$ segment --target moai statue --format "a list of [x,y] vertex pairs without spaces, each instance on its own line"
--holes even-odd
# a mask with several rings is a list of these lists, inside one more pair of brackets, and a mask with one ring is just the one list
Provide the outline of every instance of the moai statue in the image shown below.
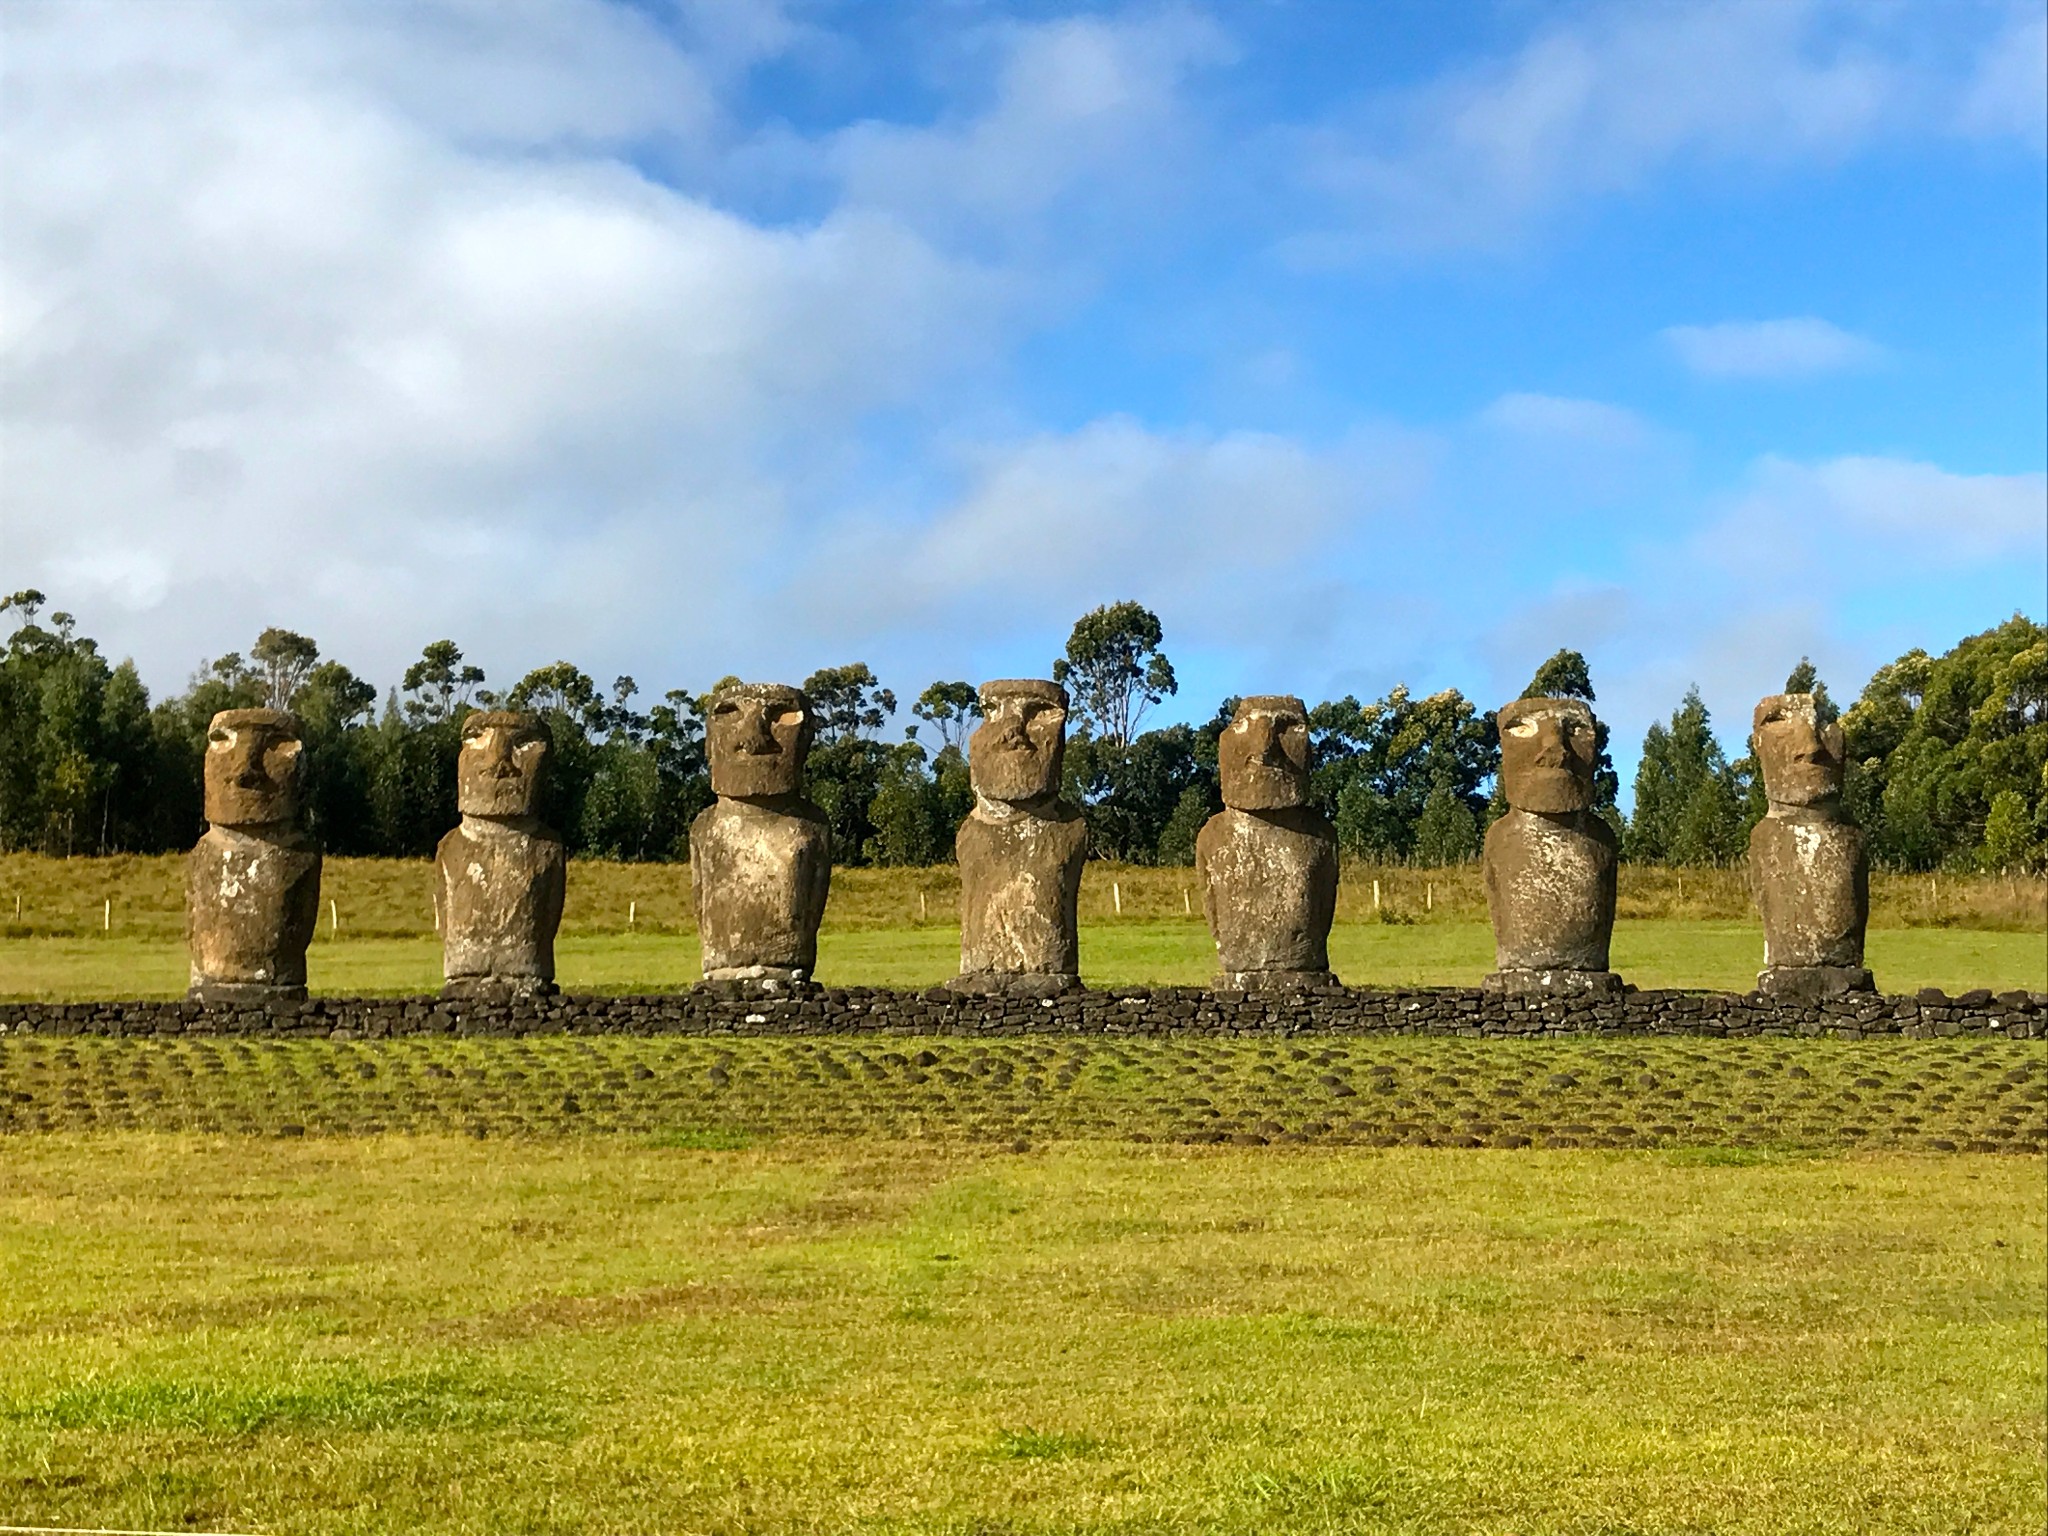
[[1845,763],[1844,734],[1839,724],[1819,722],[1812,694],[1782,694],[1763,698],[1754,712],[1753,745],[1763,773],[1769,812],[1751,832],[1748,872],[1765,930],[1765,968],[1758,978],[1759,992],[1806,1002],[1874,988],[1872,973],[1863,965],[1868,906],[1868,872],[1863,834],[1843,818],[1840,801]]
[[802,768],[815,731],[815,715],[809,699],[798,689],[774,683],[727,687],[712,700],[707,732],[711,783],[718,800],[692,823],[690,838],[691,876],[706,980],[744,982],[766,992],[803,985],[815,970],[818,931],[828,896],[831,860],[829,827],[821,811],[801,794]]
[[1511,994],[1621,994],[1624,983],[1608,967],[1616,900],[1617,840],[1609,824],[1592,809],[1597,751],[1596,721],[1586,704],[1570,698],[1525,698],[1503,707],[1498,716],[1501,751],[1500,781],[1509,810],[1489,828],[1484,842],[1483,873],[1497,949],[1497,970],[1485,979],[1486,990]]
[[463,719],[457,773],[459,825],[444,836],[436,851],[435,908],[444,946],[444,997],[502,1000],[554,992],[554,943],[564,906],[567,858],[561,838],[538,819],[539,799],[551,742],[544,726],[533,714],[475,710]]
[[1327,945],[1337,895],[1338,867],[1335,833],[1329,822],[1309,806],[1309,734],[1303,701],[1286,695],[1243,698],[1218,742],[1219,774],[1226,809],[1207,821],[1196,840],[1196,860],[1206,915],[1219,954],[1218,988],[1253,990],[1316,987],[1330,984]]
[[962,901],[962,973],[947,985],[959,992],[1046,996],[1079,988],[1077,908],[1087,829],[1078,809],[1059,800],[1068,696],[1059,684],[1038,679],[987,682],[978,690],[983,719],[969,741],[969,763],[976,804],[959,829],[956,846]]
[[300,722],[290,713],[267,709],[237,709],[217,712],[209,727],[204,765],[204,810],[209,826],[188,859],[187,920],[191,998],[202,1002],[219,1003],[300,999],[306,995],[306,950],[317,922],[321,856],[316,842],[296,826],[304,762]]

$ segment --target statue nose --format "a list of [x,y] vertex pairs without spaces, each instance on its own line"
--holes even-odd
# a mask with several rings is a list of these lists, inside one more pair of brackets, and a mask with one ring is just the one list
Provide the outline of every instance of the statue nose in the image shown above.
[[779,746],[768,726],[765,714],[751,713],[744,718],[734,750],[743,755],[772,755],[780,751]]

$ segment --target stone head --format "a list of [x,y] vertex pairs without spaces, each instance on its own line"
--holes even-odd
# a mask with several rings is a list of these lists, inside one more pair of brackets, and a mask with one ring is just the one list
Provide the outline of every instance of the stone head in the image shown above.
[[457,775],[458,807],[462,814],[495,817],[521,817],[537,815],[546,761],[552,746],[546,726],[534,715],[519,712],[478,710],[463,717]]
[[1833,801],[1841,794],[1845,765],[1845,739],[1839,722],[1820,723],[1813,694],[1768,695],[1757,704],[1753,718],[1753,747],[1762,770],[1768,800],[1773,806],[1806,807]]
[[291,822],[298,812],[303,771],[302,729],[298,718],[289,712],[258,708],[224,710],[215,714],[209,726],[204,764],[204,810],[208,823],[219,826],[265,825]]
[[808,697],[797,688],[779,684],[740,684],[720,691],[711,699],[706,740],[712,789],[718,796],[739,799],[765,798],[799,793],[804,763],[815,732],[815,712]]
[[1598,759],[1597,730],[1593,713],[1584,702],[1569,698],[1523,698],[1503,707],[1498,715],[1501,758],[1500,781],[1504,796],[1511,808],[1543,814],[1562,814],[1589,809],[1594,799],[1594,775]]
[[1292,696],[1251,696],[1240,699],[1231,722],[1218,739],[1219,776],[1224,804],[1235,810],[1256,811],[1281,809],[1305,805],[1309,796],[1310,743],[1306,708],[1300,699]]
[[1068,700],[1064,687],[1044,680],[1001,680],[984,683],[978,691],[983,720],[969,739],[970,776],[975,791],[988,799],[1012,803],[1035,800],[1056,793],[1060,784]]

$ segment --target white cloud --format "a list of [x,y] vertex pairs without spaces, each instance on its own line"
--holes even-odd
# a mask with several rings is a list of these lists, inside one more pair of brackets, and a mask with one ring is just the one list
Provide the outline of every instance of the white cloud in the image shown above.
[[1752,464],[1737,485],[1720,492],[1688,495],[1671,513],[1644,520],[1643,536],[1609,555],[1590,547],[1548,593],[1533,596],[1518,582],[1485,636],[1478,656],[1497,688],[1516,688],[1537,662],[1561,644],[1586,653],[1626,788],[1643,728],[1669,714],[1688,685],[1699,684],[1725,748],[1739,756],[1755,699],[1778,689],[1801,656],[1810,656],[1838,699],[1851,701],[1874,669],[1914,645],[1941,647],[2039,599],[2042,540],[2048,528],[2048,475],[1971,475],[1912,460],[1855,455],[1803,463],[1771,455]]
[[1787,379],[1869,366],[1883,359],[1885,350],[1876,343],[1813,316],[1772,320],[1672,326],[1660,333],[1688,369],[1706,378]]
[[[968,24],[987,69],[985,100],[946,78],[935,123],[742,131],[733,84],[764,57],[853,46],[800,22],[808,7],[311,0],[298,5],[17,5],[7,17],[8,232],[0,247],[1,566],[75,610],[114,652],[135,651],[158,687],[273,621],[309,631],[359,671],[389,679],[428,639],[450,634],[502,674],[558,656],[681,683],[757,666],[796,676],[841,645],[904,668],[1002,633],[1056,636],[1087,605],[1137,595],[1211,658],[1266,651],[1269,677],[1314,693],[1302,667],[1449,669],[1458,638],[1576,559],[1585,591],[1615,586],[1616,530],[1718,516],[1766,550],[1789,523],[1832,550],[2008,551],[2035,476],[1990,485],[1891,459],[1776,466],[1707,511],[1670,493],[1685,442],[1617,404],[1533,393],[1506,394],[1435,442],[1385,429],[1301,436],[1104,420],[1042,432],[1007,366],[1018,338],[1112,276],[1148,279],[1132,239],[1187,231],[1159,214],[1199,203],[1204,237],[1239,224],[1248,168],[1262,204],[1283,202],[1272,141],[1225,143],[1229,111],[1197,88],[1231,45],[1194,11]],[[1968,91],[1928,94],[1850,12],[1776,3],[1719,9],[1574,9],[1511,60],[1444,79],[1314,140],[1315,171],[1376,243],[1412,248],[1494,239],[1573,199],[1640,185],[1687,157],[1764,165],[1852,153],[1908,109],[1981,134],[2022,132],[2026,98],[2007,51],[1986,50]],[[734,187],[781,154],[816,206],[773,219]],[[1246,376],[1269,396],[1315,371],[1262,330]],[[1184,334],[1147,336],[1152,371],[1212,319],[1193,289]],[[1676,621],[1654,602],[1628,644]]]
[[586,0],[541,0],[514,9],[456,0],[438,6],[172,7],[41,7],[11,19],[3,130],[9,146],[9,237],[0,250],[7,342],[0,533],[9,572],[75,608],[113,610],[97,630],[111,649],[137,651],[160,686],[271,621],[305,629],[362,671],[389,677],[427,639],[451,633],[477,653],[524,666],[562,653],[700,670],[715,643],[759,643],[748,612],[788,574],[778,554],[825,505],[871,414],[914,406],[939,382],[979,366],[1014,315],[1015,279],[945,251],[887,210],[848,204],[802,226],[762,226],[646,178],[633,165],[635,144],[711,135],[717,110],[695,61],[630,9]]
[[1594,400],[1520,392],[1503,395],[1479,412],[1480,424],[1527,437],[1569,440],[1582,443],[1624,447],[1639,445],[1649,440],[1654,431],[1642,417],[1625,408]]
[[2031,145],[2038,151],[2048,148],[2048,18],[2042,15],[2038,4],[2015,4],[2007,26],[1985,47],[1959,109],[1957,125],[1963,132],[1988,137],[2013,137]]
[[1075,430],[973,449],[964,457],[961,491],[933,516],[914,522],[877,518],[849,528],[819,551],[796,593],[801,604],[850,636],[870,632],[884,619],[911,625],[1058,629],[1095,604],[1133,595],[1173,618],[1180,633],[1214,636],[1248,605],[1260,627],[1290,627],[1295,617],[1274,599],[1298,578],[1327,579],[1322,559],[1394,508],[1412,503],[1429,475],[1427,447],[1406,435],[1363,433],[1325,450],[1267,433],[1155,432],[1127,418],[1108,418]]
[[1282,149],[1305,188],[1328,203],[1331,218],[1284,241],[1284,253],[1307,265],[1348,262],[1364,254],[1500,246],[1568,204],[1637,190],[1677,165],[1738,165],[1766,172],[1839,161],[1889,137],[1965,132],[2041,140],[2040,26],[2023,11],[1971,71],[1958,72],[1947,55],[1958,27],[1978,24],[1956,7],[1874,7],[1843,0],[1733,0],[1713,6],[1608,4],[1566,9],[1510,56],[1444,73],[1405,92],[1372,97],[1284,139]]
[[1925,462],[1875,456],[1844,456],[1808,465],[1772,456],[1756,466],[1753,487],[1737,500],[1721,530],[1726,534],[1760,540],[1784,540],[1784,548],[1827,552],[1837,564],[1844,559],[1960,565],[2022,555],[2038,560],[2048,528],[2048,475],[1959,474]]
[[[1000,28],[1005,50],[987,109],[966,118],[924,127],[866,121],[834,134],[826,147],[850,203],[890,210],[919,227],[953,240],[1030,238],[1054,204],[1095,196],[1094,216],[1130,221],[1142,202],[1169,196],[1174,181],[1156,175],[1158,167],[1188,153],[1199,126],[1183,95],[1191,74],[1230,57],[1227,41],[1215,26],[1194,13],[1168,10],[1138,20],[1070,16],[1038,26]],[[1060,234],[1070,240],[1082,212],[1069,207]]]

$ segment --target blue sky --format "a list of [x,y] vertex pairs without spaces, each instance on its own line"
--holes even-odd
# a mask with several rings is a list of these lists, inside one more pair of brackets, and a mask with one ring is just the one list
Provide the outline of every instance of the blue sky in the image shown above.
[[1807,653],[1842,694],[1889,657],[2048,607],[2048,210],[2043,6],[2005,3],[984,5],[557,1],[19,6],[5,11],[8,236],[0,245],[6,479],[0,485],[0,584],[39,586],[162,691],[272,622],[303,630],[364,675],[389,682],[428,640],[451,636],[502,685],[557,657],[659,691],[866,659],[906,698],[931,679],[1043,673],[1081,610],[1133,596],[1160,612],[1184,686],[1163,716],[1205,717],[1226,693],[1462,689],[1491,707],[1560,644],[1585,650],[1621,755],[1697,681],[1733,748],[1751,703]]

